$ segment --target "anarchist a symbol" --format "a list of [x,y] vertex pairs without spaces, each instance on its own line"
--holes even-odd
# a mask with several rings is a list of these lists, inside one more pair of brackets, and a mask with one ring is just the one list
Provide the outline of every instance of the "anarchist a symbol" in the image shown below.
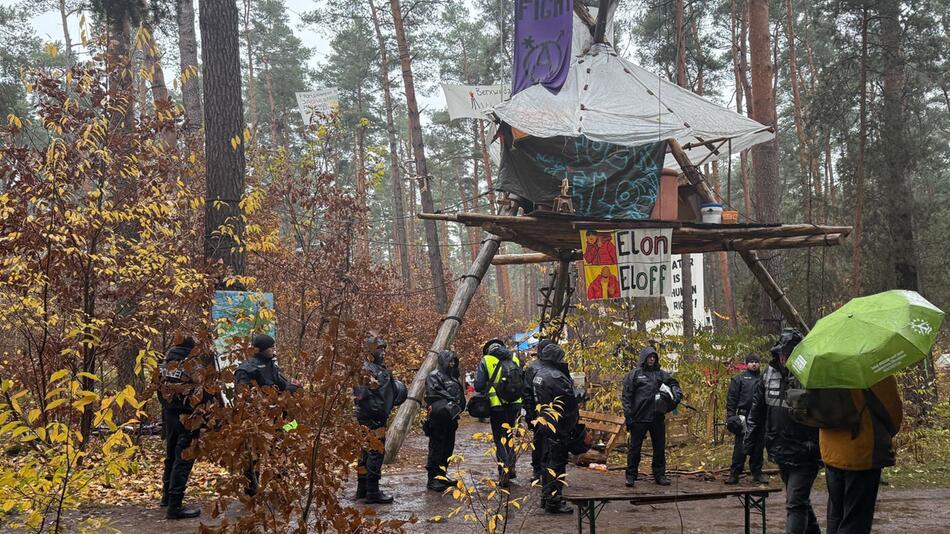
[[534,39],[530,36],[525,37],[522,44],[526,53],[521,67],[525,78],[534,83],[542,83],[550,80],[557,76],[561,69],[562,49],[559,40],[565,35],[562,29],[555,40],[548,40],[535,44]]

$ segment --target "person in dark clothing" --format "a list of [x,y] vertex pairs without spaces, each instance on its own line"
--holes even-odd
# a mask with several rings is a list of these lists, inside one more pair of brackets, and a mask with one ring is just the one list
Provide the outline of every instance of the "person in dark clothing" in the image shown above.
[[[197,507],[183,507],[182,503],[190,474],[195,460],[183,458],[182,454],[198,436],[199,430],[188,430],[181,420],[181,416],[193,413],[195,408],[189,401],[194,384],[185,367],[185,362],[195,346],[194,338],[187,337],[169,350],[159,368],[162,387],[159,396],[165,428],[166,441],[161,506],[167,506],[166,518],[171,519],[185,519],[199,517],[202,511]],[[203,401],[209,400],[210,396],[204,394]]]
[[[510,359],[517,365],[521,365],[519,358],[511,353],[500,339],[491,339],[483,345],[483,357],[477,369],[475,385],[476,391],[485,391],[490,403],[490,423],[496,450],[496,459],[498,463],[499,483],[500,487],[508,487],[509,481],[517,477],[515,465],[516,456],[508,441],[510,437],[505,425],[511,428],[515,427],[522,408],[522,399],[518,399],[513,402],[504,401],[496,394],[494,386],[501,380],[495,372],[503,360]],[[489,383],[494,375],[494,382]],[[506,443],[501,443],[504,438]]]
[[759,370],[760,359],[758,355],[751,353],[746,356],[745,362],[747,367],[745,371],[733,377],[729,385],[726,408],[727,428],[735,434],[735,439],[730,474],[725,483],[733,485],[738,483],[746,458],[749,458],[749,468],[754,482],[760,484],[767,484],[769,479],[762,474],[764,443],[764,435],[753,444],[752,450],[743,448],[743,440],[745,429],[745,421],[748,417],[756,387],[761,380],[761,374]]
[[642,445],[647,433],[650,434],[653,449],[652,470],[655,482],[660,485],[669,485],[670,481],[666,476],[665,443],[666,422],[665,414],[677,406],[682,398],[682,391],[676,379],[660,368],[659,356],[655,348],[648,347],[640,350],[640,366],[627,373],[623,380],[622,403],[626,426],[630,435],[630,440],[627,456],[626,483],[627,487],[633,487],[638,477]]
[[[381,338],[371,336],[365,343],[369,356],[363,365],[364,381],[353,389],[356,417],[359,424],[364,426],[375,433],[380,441],[384,443],[386,425],[390,412],[407,398],[407,389],[405,384],[395,379],[385,364],[385,351],[388,344]],[[383,450],[376,448],[366,448],[362,452],[358,467],[356,499],[365,499],[366,504],[388,504],[393,502],[393,497],[382,492],[379,486],[382,474]]]
[[558,344],[550,343],[543,348],[539,357],[539,364],[534,373],[532,381],[536,401],[539,406],[549,405],[561,415],[557,418],[547,417],[545,413],[538,415],[554,425],[553,430],[546,425],[539,425],[537,430],[541,436],[542,453],[541,502],[543,508],[549,513],[573,513],[572,507],[563,501],[562,492],[568,457],[567,442],[579,421],[579,409],[573,382],[567,364],[563,361],[564,351]]
[[779,466],[780,475],[786,490],[786,534],[820,534],[821,530],[810,501],[810,492],[821,465],[818,437],[818,429],[797,423],[790,416],[787,394],[789,389],[802,387],[788,369],[786,363],[795,346],[802,340],[802,334],[798,330],[786,328],[770,350],[773,357],[755,390],[743,442],[744,448],[751,449],[763,434],[766,449],[771,460]]
[[424,424],[424,432],[429,438],[427,463],[426,467],[428,476],[427,489],[441,492],[450,487],[456,486],[457,482],[448,478],[448,459],[453,454],[459,417],[465,408],[466,401],[463,387],[460,381],[459,359],[456,353],[450,350],[443,350],[438,354],[437,367],[426,377],[425,401],[428,408],[428,416]]
[[541,366],[540,356],[545,346],[549,345],[553,342],[547,339],[541,339],[538,344],[536,358],[525,367],[524,378],[525,387],[523,397],[523,403],[526,421],[529,428],[533,433],[533,447],[531,456],[532,478],[532,483],[537,480],[540,481],[542,472],[541,463],[542,449],[540,428],[539,430],[534,423],[538,415],[536,407],[536,400],[534,390],[533,381],[536,371]]
[[[252,357],[239,365],[234,375],[236,384],[240,386],[273,387],[280,392],[295,392],[299,388],[296,384],[288,380],[281,372],[274,358],[274,351],[275,341],[270,335],[255,335],[252,339],[252,345],[257,351]],[[252,450],[245,471],[245,477],[249,480],[244,492],[249,496],[255,496],[258,490],[259,478],[255,468],[256,460]]]

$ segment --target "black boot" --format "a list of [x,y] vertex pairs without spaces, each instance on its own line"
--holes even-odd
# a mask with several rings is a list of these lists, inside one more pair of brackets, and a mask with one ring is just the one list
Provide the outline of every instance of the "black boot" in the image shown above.
[[367,486],[366,479],[362,477],[358,477],[357,487],[354,499],[357,500],[365,499],[367,492]]
[[371,479],[367,479],[367,488],[365,502],[367,504],[389,504],[394,501],[393,497],[382,492],[379,487],[379,479],[373,478]]
[[734,485],[738,484],[739,480],[739,476],[733,473],[731,473],[724,483],[728,485]]
[[638,477],[634,477],[627,474],[625,482],[625,486],[628,487],[632,488],[634,487]]
[[162,494],[160,502],[160,507],[167,507],[169,503],[169,499],[167,491],[167,483],[163,485]]
[[552,503],[549,501],[545,507],[545,512],[553,514],[573,514],[573,507],[563,501],[559,501]]
[[671,482],[669,478],[668,478],[664,475],[660,475],[655,477],[655,481],[657,485],[663,486],[667,486],[671,485]]
[[427,483],[427,489],[433,491],[439,492],[443,492],[450,487],[454,487],[454,484],[450,485],[447,481],[435,478],[430,478]]
[[201,510],[197,507],[182,507],[183,494],[170,494],[168,497],[168,506],[166,514],[166,519],[187,519],[196,518],[201,515]]
[[769,484],[769,478],[761,473],[760,473],[753,475],[753,482],[756,484]]

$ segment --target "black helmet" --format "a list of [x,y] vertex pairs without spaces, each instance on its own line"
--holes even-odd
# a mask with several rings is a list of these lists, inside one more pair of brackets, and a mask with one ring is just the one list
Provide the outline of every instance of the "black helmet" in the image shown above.
[[780,354],[790,354],[793,350],[803,339],[803,335],[798,329],[790,328],[784,328],[777,341],[770,349],[772,356],[777,358]]
[[483,345],[482,350],[483,355],[488,353],[491,346],[496,344],[500,345],[505,346],[504,341],[498,338],[493,338],[489,340]]
[[264,334],[258,334],[253,337],[252,342],[252,346],[262,352],[274,346],[275,342],[274,338],[268,335]]

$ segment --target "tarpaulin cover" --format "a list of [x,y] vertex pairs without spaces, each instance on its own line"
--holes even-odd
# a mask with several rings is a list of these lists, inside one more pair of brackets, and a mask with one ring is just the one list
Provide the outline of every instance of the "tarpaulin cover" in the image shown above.
[[638,147],[623,146],[591,140],[584,136],[574,137],[558,136],[544,139],[529,137],[516,142],[513,147],[503,149],[498,189],[516,194],[537,204],[553,205],[565,176],[569,180],[572,203],[576,215],[598,218],[648,219],[653,208],[659,190],[659,177],[668,142],[651,143]]
[[[720,158],[733,154],[774,137],[762,124],[675,85],[617,55],[609,44],[589,44],[576,38],[574,46],[590,46],[584,50],[575,50],[567,80],[557,95],[540,86],[529,87],[492,109],[499,119],[531,136],[545,138],[560,136],[584,136],[591,140],[627,146],[637,146],[663,139],[674,138],[684,145],[713,140],[732,139],[719,147]],[[698,145],[686,152],[693,163],[702,162],[710,153],[709,146]],[[669,155],[664,166],[673,168],[679,167]]]

